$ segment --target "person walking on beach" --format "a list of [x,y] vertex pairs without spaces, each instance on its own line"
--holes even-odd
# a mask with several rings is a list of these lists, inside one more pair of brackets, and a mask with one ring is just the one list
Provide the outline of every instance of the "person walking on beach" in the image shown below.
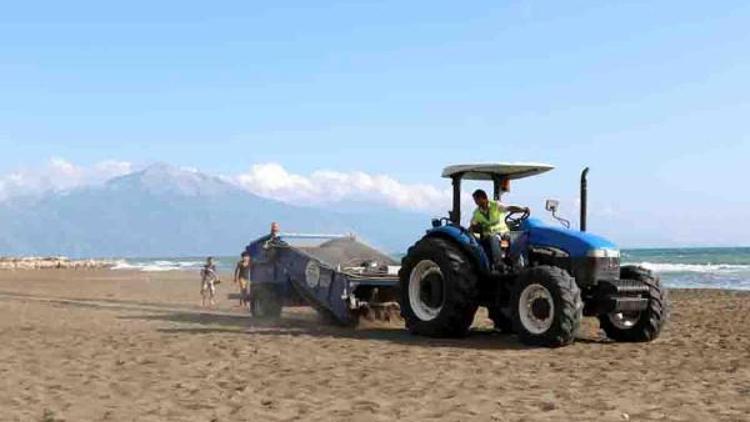
[[250,272],[252,265],[252,261],[249,252],[242,252],[241,259],[236,266],[234,276],[234,282],[238,285],[240,293],[240,307],[248,306],[250,301]]
[[208,306],[212,307],[216,305],[215,299],[216,293],[216,284],[220,283],[214,262],[213,257],[208,257],[205,265],[201,270],[201,275],[202,285],[201,289],[202,301],[202,306],[206,307],[208,301]]

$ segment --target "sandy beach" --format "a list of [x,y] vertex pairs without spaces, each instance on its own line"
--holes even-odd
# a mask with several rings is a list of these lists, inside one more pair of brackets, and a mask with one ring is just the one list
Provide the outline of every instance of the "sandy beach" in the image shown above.
[[477,315],[475,332],[465,340],[439,341],[413,337],[398,327],[365,326],[355,330],[321,326],[312,310],[288,309],[279,323],[261,323],[250,318],[226,297],[233,289],[232,283],[220,285],[220,304],[215,311],[200,310],[197,276],[189,273],[148,273],[96,270],[0,271],[0,421],[423,421],[750,421],[750,294],[724,291],[672,291],[672,319],[662,338],[652,344],[613,344],[601,337],[595,321],[587,320],[575,346],[556,350],[525,348],[512,336],[493,333],[484,311]]

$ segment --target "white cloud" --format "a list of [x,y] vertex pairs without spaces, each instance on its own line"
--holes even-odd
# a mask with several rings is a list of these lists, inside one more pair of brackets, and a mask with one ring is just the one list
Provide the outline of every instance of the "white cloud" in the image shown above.
[[99,179],[107,180],[107,179],[127,174],[133,172],[133,164],[129,162],[125,161],[106,160],[95,165],[94,170]]
[[0,200],[13,196],[24,195],[32,195],[47,191],[61,191],[81,186],[102,183],[110,178],[129,173],[134,169],[130,162],[110,160],[103,161],[90,166],[79,166],[59,157],[53,157],[43,166],[38,168],[18,170],[6,175],[0,176]]
[[378,203],[402,209],[427,212],[436,212],[444,209],[449,203],[451,195],[450,189],[442,190],[427,184],[405,184],[387,175],[374,175],[362,172],[342,172],[326,170],[315,171],[309,175],[301,175],[288,172],[282,165],[275,163],[266,163],[252,166],[249,171],[234,178],[235,182],[249,191],[259,195],[290,203],[313,205],[322,205],[348,201]]
[[[237,175],[222,177],[222,179],[260,196],[298,205],[322,206],[334,205],[338,207],[345,203],[368,206],[377,205],[444,216],[451,203],[451,190],[447,182],[443,189],[427,184],[412,184],[404,183],[391,176],[382,174],[370,174],[358,171],[348,172],[320,170],[304,175],[289,172],[282,165],[275,163],[254,164],[247,172]],[[6,175],[0,175],[0,200],[11,196],[34,194],[50,191],[63,191],[82,186],[99,184],[114,177],[130,173],[135,170],[133,164],[125,161],[107,160],[88,166],[78,165],[62,158],[54,157],[41,167],[30,169],[22,169]],[[182,171],[199,172],[196,168],[181,167]]]

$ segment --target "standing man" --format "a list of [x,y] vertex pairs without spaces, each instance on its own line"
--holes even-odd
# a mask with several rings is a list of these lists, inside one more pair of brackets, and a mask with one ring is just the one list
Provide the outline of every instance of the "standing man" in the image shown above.
[[477,208],[474,212],[471,222],[470,230],[481,235],[482,241],[489,244],[493,262],[496,266],[502,259],[501,237],[508,234],[510,231],[506,223],[505,219],[508,213],[521,212],[528,212],[529,208],[510,205],[505,205],[496,201],[490,201],[487,194],[484,190],[478,189],[472,195]]
[[250,301],[250,272],[252,265],[252,261],[249,252],[242,252],[241,259],[237,264],[235,269],[234,278],[235,283],[239,286],[240,296],[240,307],[248,306]]
[[220,283],[214,262],[213,257],[208,257],[205,265],[201,270],[202,288],[201,286],[202,306],[206,307],[208,301],[208,306],[212,307],[216,305],[215,299],[216,291],[215,285]]
[[262,247],[265,249],[269,249],[273,246],[285,246],[286,244],[281,238],[281,231],[280,226],[277,222],[273,222],[271,226],[271,233],[265,238],[267,239]]

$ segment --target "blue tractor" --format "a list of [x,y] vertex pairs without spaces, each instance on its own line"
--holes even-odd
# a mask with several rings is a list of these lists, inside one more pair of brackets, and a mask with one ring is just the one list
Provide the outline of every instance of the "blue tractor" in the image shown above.
[[460,337],[467,334],[479,306],[486,307],[498,330],[517,334],[523,343],[537,346],[558,347],[572,344],[584,316],[597,317],[604,332],[612,340],[626,342],[649,342],[658,337],[667,318],[668,310],[667,293],[657,277],[644,268],[620,265],[620,253],[615,244],[601,237],[585,232],[586,216],[586,169],[581,179],[581,230],[571,230],[567,221],[556,217],[557,201],[547,201],[547,210],[562,222],[562,226],[553,226],[531,217],[528,209],[507,214],[506,219],[510,232],[500,260],[492,260],[490,248],[483,247],[483,239],[461,225],[462,180],[493,182],[495,200],[499,201],[513,180],[532,176],[552,170],[552,166],[541,164],[486,164],[453,166],[445,169],[443,176],[453,181],[453,209],[447,218],[435,219],[424,237],[408,250],[399,272],[400,308],[408,329],[414,334],[435,337]]

